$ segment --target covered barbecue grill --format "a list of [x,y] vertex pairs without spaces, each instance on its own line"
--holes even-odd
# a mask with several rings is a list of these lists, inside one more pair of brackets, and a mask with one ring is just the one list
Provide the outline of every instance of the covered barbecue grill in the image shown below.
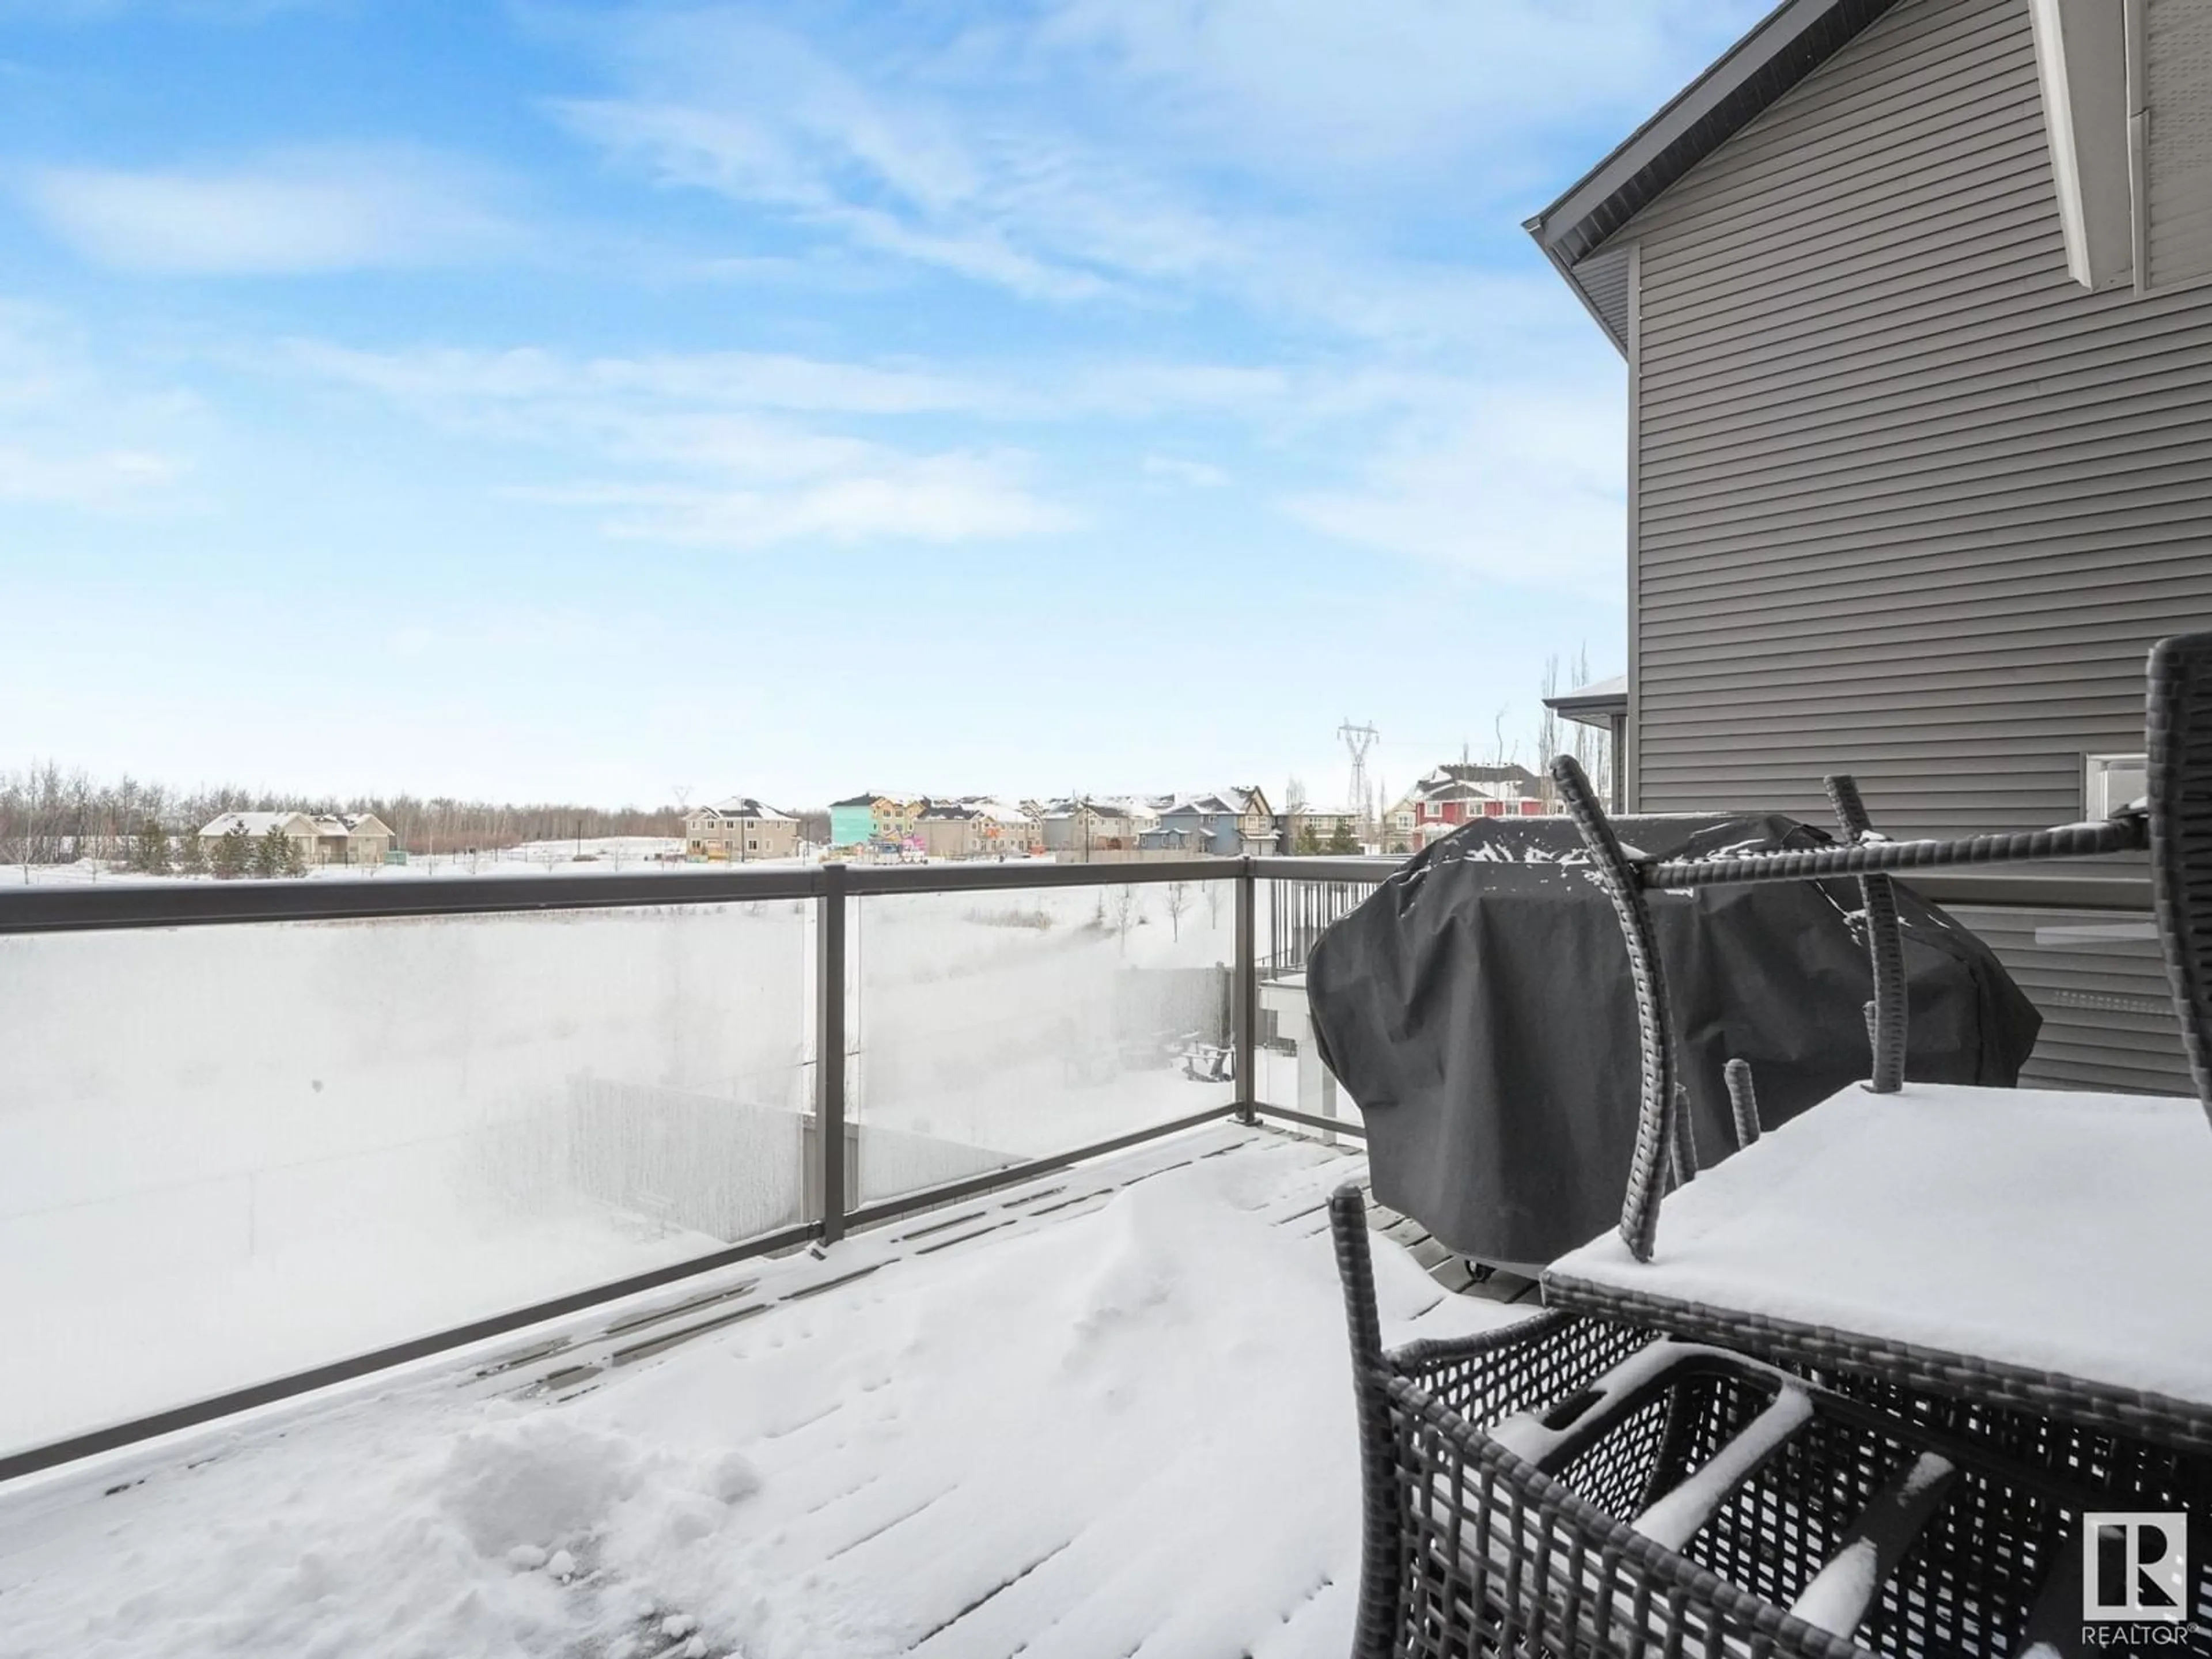
[[[1477,820],[1421,854],[1321,939],[1307,967],[1312,1020],[1323,1059],[1364,1113],[1376,1200],[1417,1219],[1450,1249],[1486,1262],[1545,1263],[1607,1229],[1615,1219],[1637,1134],[1638,1052],[1634,988],[1613,908],[1569,819]],[[1751,1062],[1765,1120],[1778,1124],[1871,1073],[1862,1012],[1874,995],[1860,884],[1846,880],[1652,891],[1649,900],[1665,959],[1690,1124],[1707,1164],[1736,1145],[1723,1067],[1731,1058]],[[2012,1086],[2033,1046],[2040,1018],[1984,943],[1902,888],[1897,890],[1909,1000],[1909,1074],[1923,1081]],[[1656,859],[1699,859],[1833,846],[1825,831],[1784,816],[1626,817],[1614,822],[1623,842]]]

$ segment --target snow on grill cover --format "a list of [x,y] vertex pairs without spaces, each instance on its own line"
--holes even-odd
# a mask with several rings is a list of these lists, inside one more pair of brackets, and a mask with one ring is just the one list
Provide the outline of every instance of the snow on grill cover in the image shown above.
[[[1323,935],[1308,962],[1308,995],[1321,1056],[1364,1114],[1376,1200],[1417,1219],[1453,1251],[1492,1262],[1545,1263],[1616,1224],[1632,1150],[1638,1102],[1638,1051],[1632,987],[1620,927],[1569,819],[1478,820],[1424,851]],[[1746,884],[1649,894],[1673,1009],[1680,1075],[1688,1092],[1700,1162],[1710,1166],[1736,1145],[1723,1070],[1730,1057],[1750,1061],[1764,1124],[1771,1128],[1870,1073],[1870,1046],[1862,1011],[1873,992],[1856,880]],[[1908,1077],[1913,1080],[2012,1087],[2033,1045],[2041,1018],[1985,943],[1902,885],[1898,890],[1909,990]],[[1771,816],[1616,818],[1624,845],[1656,858],[1693,858],[1832,845],[1832,837],[1796,819]]]

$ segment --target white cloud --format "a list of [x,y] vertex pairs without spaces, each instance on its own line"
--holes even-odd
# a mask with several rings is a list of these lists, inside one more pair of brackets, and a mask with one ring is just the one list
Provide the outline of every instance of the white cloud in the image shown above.
[[1567,166],[1598,153],[1588,129],[1625,131],[1711,56],[1717,42],[1756,15],[1756,0],[1376,0],[1373,5],[1283,5],[1275,0],[1049,0],[1024,20],[958,28],[914,13],[879,28],[803,36],[748,9],[636,10],[610,31],[607,88],[553,106],[574,133],[660,185],[720,193],[744,214],[797,229],[850,256],[953,273],[1030,301],[1182,307],[1225,300],[1261,316],[1405,350],[1474,346],[1517,329],[1566,324],[1550,272],[1483,270],[1465,252],[1562,183],[1561,135],[1573,133]]
[[846,544],[896,540],[946,544],[1053,534],[1074,528],[1080,521],[1073,511],[1032,494],[1021,481],[1018,460],[959,454],[910,457],[882,452],[864,458],[848,473],[800,481],[781,489],[737,489],[680,484],[611,483],[513,490],[516,498],[596,511],[604,532],[621,538],[752,550],[804,540]]
[[746,210],[799,228],[849,253],[955,274],[1029,300],[1177,306],[1213,295],[1358,335],[1466,336],[1528,310],[1513,295],[1533,287],[1416,258],[1379,257],[1358,240],[1340,243],[1290,207],[1214,202],[1188,173],[1188,157],[1152,154],[1135,118],[1107,132],[1086,133],[1068,111],[1029,106],[1017,91],[1036,76],[1020,65],[997,64],[986,82],[907,62],[871,74],[855,53],[835,62],[807,41],[744,14],[648,13],[624,39],[614,92],[559,101],[554,109],[576,134],[660,185],[714,191]]
[[1281,505],[1305,525],[1346,542],[1431,562],[1527,586],[1563,588],[1615,603],[1623,592],[1626,514],[1624,402],[1616,378],[1602,377],[1580,387],[1542,384],[1490,387],[1402,423],[1380,449],[1362,462],[1351,484],[1291,495]]
[[1460,203],[1530,186],[1529,165],[1549,139],[1597,119],[1640,119],[1767,9],[1765,0],[1373,0],[1357,5],[1282,4],[1279,0],[1056,0],[1047,9],[1036,41],[1139,102],[1145,125],[1169,146],[1200,145],[1211,157],[1304,185],[1352,185],[1362,191],[1425,192],[1448,178]]
[[471,260],[516,247],[519,234],[491,210],[487,183],[470,169],[443,158],[410,149],[327,148],[287,150],[231,165],[136,171],[83,166],[37,167],[21,178],[21,196],[50,231],[92,263],[134,273],[158,276],[280,276],[380,267],[427,267]]
[[842,543],[896,539],[942,544],[1058,533],[1079,521],[1073,508],[1044,497],[1030,481],[1028,458],[1015,450],[895,441],[823,423],[981,410],[1003,394],[942,374],[750,354],[581,358],[538,349],[495,352],[434,349],[387,355],[301,340],[283,354],[285,364],[377,395],[449,431],[555,449],[574,457],[581,483],[507,488],[506,497],[591,513],[607,535],[681,544],[757,548],[808,539]]

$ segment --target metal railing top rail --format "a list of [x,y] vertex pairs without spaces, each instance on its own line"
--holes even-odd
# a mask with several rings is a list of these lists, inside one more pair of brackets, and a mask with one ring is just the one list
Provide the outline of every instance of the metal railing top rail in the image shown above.
[[[829,890],[828,864],[807,866],[703,870],[690,868],[633,874],[230,880],[167,884],[122,880],[108,884],[0,887],[0,935],[282,921],[372,920],[635,908],[817,898]],[[854,896],[1231,881],[1271,860],[1208,857],[1133,863],[990,863],[899,866],[842,865],[842,891]]]
[[1271,880],[1335,881],[1379,884],[1404,866],[1405,858],[1355,855],[1265,856],[1249,860],[1256,878]]

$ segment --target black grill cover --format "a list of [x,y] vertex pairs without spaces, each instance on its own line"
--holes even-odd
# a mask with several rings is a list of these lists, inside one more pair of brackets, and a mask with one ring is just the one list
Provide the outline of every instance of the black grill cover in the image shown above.
[[[1545,1263],[1616,1224],[1632,1156],[1638,1103],[1638,1053],[1632,988],[1622,933],[1569,819],[1477,820],[1422,853],[1323,935],[1309,958],[1308,994],[1322,1057],[1364,1115],[1376,1199],[1417,1219],[1453,1251],[1492,1262]],[[1723,1070],[1730,1057],[1750,1061],[1764,1124],[1771,1127],[1870,1074],[1870,1045],[1862,1010],[1873,994],[1856,880],[1734,885],[1650,894],[1701,1164],[1710,1166],[1735,1146]],[[2011,1086],[2033,1048],[2041,1018],[1984,943],[1901,885],[1898,890],[1909,989],[1908,1080]],[[1624,844],[1656,858],[1831,845],[1822,830],[1784,817],[1621,818],[1613,822]]]

